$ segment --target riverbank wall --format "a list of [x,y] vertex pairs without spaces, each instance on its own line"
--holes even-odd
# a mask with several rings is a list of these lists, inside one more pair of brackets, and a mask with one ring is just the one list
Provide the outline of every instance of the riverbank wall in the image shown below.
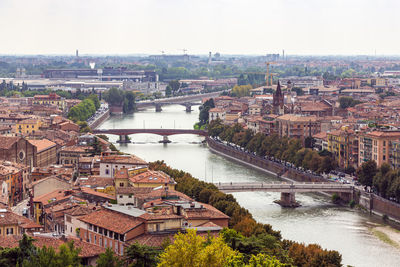
[[400,224],[400,204],[394,202],[383,198],[375,194],[361,191],[358,191],[356,199],[357,203],[362,207],[372,214],[383,217],[385,215],[389,217],[387,218]]
[[226,145],[216,141],[211,138],[207,137],[207,143],[211,151],[222,155],[231,159],[242,163],[276,176],[281,179],[292,181],[301,182],[327,182],[324,178],[310,174],[306,174],[294,168],[287,167],[279,163],[253,155]]
[[[241,163],[271,174],[276,176],[281,179],[290,181],[303,182],[327,182],[324,178],[310,174],[305,174],[305,173],[293,168],[288,168],[279,163],[275,162],[253,155],[226,145],[216,141],[211,138],[207,137],[207,143],[211,151]],[[353,199],[362,207],[371,213],[380,216],[387,215],[389,219],[400,223],[400,204],[390,201],[371,193],[367,193],[356,189],[353,194],[338,194],[343,200],[348,201]]]
[[89,127],[92,129],[95,129],[105,121],[110,118],[110,111],[108,108],[105,112],[94,121],[90,124],[89,123]]

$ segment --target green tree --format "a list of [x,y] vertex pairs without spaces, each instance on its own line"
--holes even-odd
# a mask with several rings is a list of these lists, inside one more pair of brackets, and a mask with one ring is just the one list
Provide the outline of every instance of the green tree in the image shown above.
[[166,88],[165,93],[166,96],[170,96],[172,94],[172,90],[171,86],[168,85]]
[[126,113],[133,113],[135,109],[135,96],[133,92],[129,91],[126,91],[124,95],[124,99],[123,112]]
[[180,266],[215,267],[220,266],[224,266],[233,258],[239,254],[232,249],[223,241],[222,237],[211,237],[207,240],[206,238],[197,235],[195,230],[189,229],[186,234],[178,233],[175,237],[175,241],[169,246],[165,250],[160,256],[160,260],[159,267]]
[[115,88],[111,88],[105,93],[104,98],[110,105],[115,106],[122,106],[124,102],[124,93],[122,90]]
[[140,244],[137,242],[128,247],[125,252],[124,254],[125,260],[127,263],[132,264],[129,266],[136,267],[148,267],[155,266],[157,263],[157,257],[159,253],[159,252],[156,248]]
[[122,262],[119,258],[119,257],[115,255],[112,249],[108,248],[107,247],[106,252],[105,252],[99,255],[99,256],[96,262],[97,266],[98,267],[118,267],[122,266]]
[[376,175],[377,171],[377,165],[375,161],[374,160],[370,160],[366,162],[365,162],[357,169],[356,174],[359,182],[364,185],[367,186],[372,186],[374,176]]
[[180,89],[181,85],[179,81],[177,80],[173,80],[169,82],[168,85],[171,89],[174,94]]
[[210,109],[215,107],[213,98],[211,98],[206,101],[203,105],[199,107],[200,111],[199,116],[199,125],[201,126],[207,124],[209,120],[209,111]]

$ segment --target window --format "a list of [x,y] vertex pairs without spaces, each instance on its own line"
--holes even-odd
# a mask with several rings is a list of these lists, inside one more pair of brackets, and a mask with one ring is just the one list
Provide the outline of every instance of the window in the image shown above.
[[109,242],[109,247],[112,248],[113,247],[113,243],[111,239]]
[[119,198],[123,198],[123,195],[119,195]]
[[94,236],[94,244],[97,244],[96,240],[97,242],[96,235],[94,235]]
[[93,231],[96,232],[97,232],[97,226],[94,226],[94,227]]
[[98,233],[101,234],[103,233],[103,228],[100,228],[99,226]]
[[105,228],[104,231],[104,233],[103,233],[106,237],[108,233],[108,232]]
[[115,252],[118,253],[118,244],[119,243],[115,242]]
[[127,197],[132,198],[132,195],[131,194]]
[[111,231],[109,231],[109,237],[112,238],[113,236],[113,232]]
[[91,230],[92,230],[92,224],[89,224],[88,229]]
[[114,233],[114,239],[117,240],[118,240],[119,236],[118,233]]
[[124,187],[124,183],[122,181],[119,185],[120,187]]
[[386,159],[386,156],[384,154],[383,156],[383,161],[387,160]]
[[104,239],[104,247],[107,248],[107,239]]
[[386,141],[383,141],[383,146],[386,146]]
[[110,174],[109,173],[109,169],[106,169],[105,172],[106,175]]
[[123,252],[123,246],[124,245],[120,244],[120,253],[122,256]]

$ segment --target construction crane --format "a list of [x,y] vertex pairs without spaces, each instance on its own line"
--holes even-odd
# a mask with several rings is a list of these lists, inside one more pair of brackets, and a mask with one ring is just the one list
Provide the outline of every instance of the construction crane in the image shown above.
[[[272,86],[272,76],[274,76],[270,74],[269,70],[269,66],[276,63],[277,62],[266,62],[267,68],[266,77],[265,75],[266,85],[268,86]],[[270,79],[270,84],[269,82]]]

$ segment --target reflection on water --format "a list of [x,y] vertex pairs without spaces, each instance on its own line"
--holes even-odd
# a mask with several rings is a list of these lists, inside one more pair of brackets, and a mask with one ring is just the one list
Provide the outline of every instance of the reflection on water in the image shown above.
[[[295,209],[284,209],[272,201],[280,198],[280,194],[271,192],[243,192],[234,194],[239,203],[249,210],[254,216],[257,221],[271,224],[274,229],[281,231],[284,238],[306,243],[319,243],[323,248],[339,250],[343,257],[343,263],[355,266],[399,266],[400,258],[400,251],[380,241],[370,233],[369,229],[381,221],[377,218],[352,210],[331,204],[328,197],[317,194],[296,194],[296,199],[303,205]],[[273,176],[222,157],[209,151],[206,145],[200,143],[204,138],[191,135],[178,135],[168,137],[173,142],[165,145],[158,143],[163,137],[155,135],[137,134],[130,136],[133,142],[132,144],[116,145],[121,151],[135,154],[148,161],[163,160],[172,167],[190,172],[197,178],[211,182],[278,181]],[[198,110],[195,106],[193,113],[186,113],[184,106],[166,106],[161,113],[156,113],[153,109],[122,117],[112,117],[100,127],[104,129],[117,128],[192,128],[198,117]],[[110,140],[114,142],[118,139],[117,136],[110,136]]]

